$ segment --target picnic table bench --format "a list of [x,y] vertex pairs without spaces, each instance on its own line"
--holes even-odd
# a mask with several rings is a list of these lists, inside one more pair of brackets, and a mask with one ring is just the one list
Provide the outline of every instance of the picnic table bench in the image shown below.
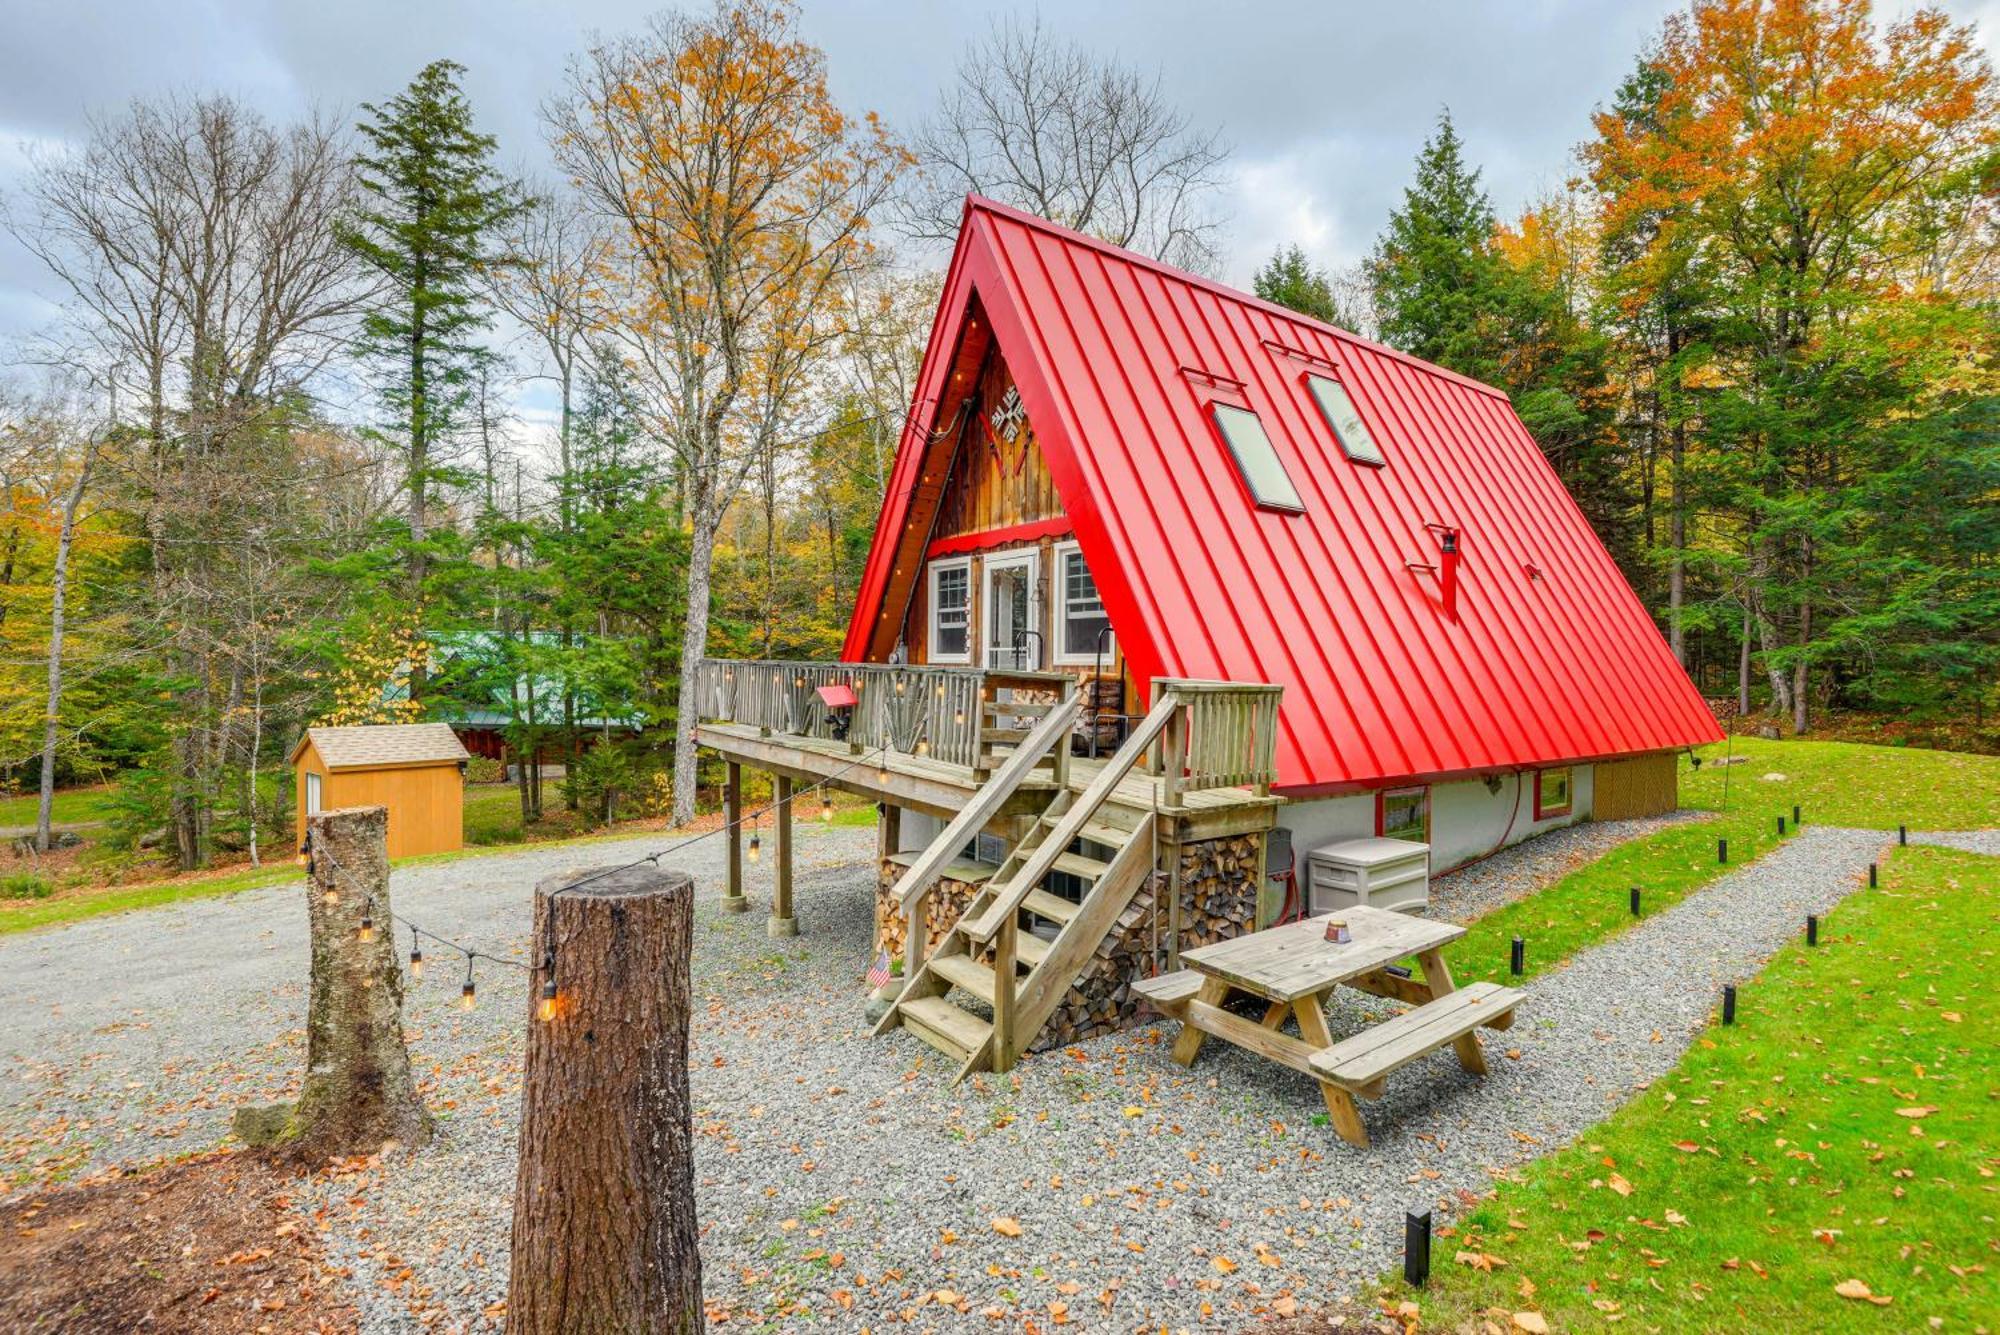
[[[1442,948],[1465,934],[1464,927],[1386,910],[1354,907],[1183,952],[1185,968],[1134,985],[1155,1007],[1184,1024],[1171,1055],[1182,1065],[1192,1065],[1206,1036],[1215,1036],[1316,1079],[1334,1129],[1348,1142],[1365,1147],[1369,1141],[1354,1098],[1381,1098],[1389,1073],[1449,1044],[1465,1070],[1482,1075],[1487,1069],[1475,1030],[1509,1028],[1523,993],[1485,981],[1455,989]],[[1338,1042],[1327,1027],[1324,1003],[1334,988],[1343,985],[1413,1004],[1411,1009]],[[1260,1022],[1223,1008],[1232,992],[1246,993],[1267,1003]],[[1353,940],[1328,943],[1324,934],[1329,916],[1347,921]],[[1415,956],[1423,967],[1421,981],[1396,968],[1397,961]],[[1287,1017],[1296,1021],[1299,1038],[1281,1032]]]

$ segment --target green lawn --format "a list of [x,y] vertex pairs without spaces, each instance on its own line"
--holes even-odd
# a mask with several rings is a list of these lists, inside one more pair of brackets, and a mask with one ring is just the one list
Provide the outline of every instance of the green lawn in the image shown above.
[[[1396,1283],[1387,1297],[1421,1302],[1423,1329],[1475,1329],[1483,1316],[1505,1330],[1514,1312],[1539,1311],[1552,1330],[1965,1331],[1995,1320],[2000,1154],[2000,1017],[1990,986],[2000,955],[2000,860],[1913,846],[1890,859],[1878,891],[1859,891],[1825,920],[1817,950],[1795,942],[1741,992],[1736,1026],[1712,1028],[1672,1073],[1569,1148],[1529,1165],[1434,1246],[1431,1285],[1415,1296]],[[1491,1270],[1455,1261],[1459,1252],[1490,1259]]]
[[[93,821],[108,818],[111,790],[108,785],[59,791],[54,796],[52,812],[54,822],[58,824]],[[38,821],[39,795],[31,794],[20,797],[0,799],[0,826],[32,826]]]
[[[1463,981],[1507,978],[1511,938],[1519,934],[1526,943],[1526,976],[1532,976],[1637,924],[1629,908],[1629,890],[1640,887],[1642,915],[1663,911],[1712,881],[1770,851],[1778,844],[1777,817],[1789,817],[1796,803],[1805,822],[1870,828],[1959,829],[2000,827],[2000,758],[1808,740],[1775,742],[1738,738],[1732,743],[1700,749],[1705,763],[1697,770],[1685,756],[1680,763],[1681,805],[1719,812],[1713,820],[1673,826],[1626,844],[1538,892],[1476,920],[1451,955],[1454,976]],[[1709,762],[1729,750],[1748,762],[1719,768]],[[1729,864],[1718,862],[1717,839],[1729,842]],[[1721,811],[1726,774],[1728,810]]]
[[[2000,827],[2000,757],[1811,740],[1772,742],[1739,737],[1732,742],[1699,749],[1706,762],[1733,752],[1747,762],[1720,769],[1707,762],[1699,772],[1681,762],[1681,805],[1719,808],[1726,774],[1730,808],[1775,810],[1799,803],[1807,822],[1884,829],[1907,823],[1912,829],[1947,830]],[[1783,774],[1784,780],[1765,780],[1766,774]]]

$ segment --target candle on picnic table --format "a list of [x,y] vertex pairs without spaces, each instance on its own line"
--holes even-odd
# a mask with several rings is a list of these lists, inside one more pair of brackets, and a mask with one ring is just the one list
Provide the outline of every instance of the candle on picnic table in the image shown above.
[[1340,919],[1328,919],[1325,928],[1325,939],[1330,942],[1337,943],[1345,943],[1351,940],[1351,935],[1345,921]]

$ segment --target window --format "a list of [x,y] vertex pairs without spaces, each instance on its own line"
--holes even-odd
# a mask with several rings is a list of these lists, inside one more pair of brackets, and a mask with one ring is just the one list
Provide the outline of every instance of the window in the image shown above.
[[309,771],[305,776],[306,788],[306,813],[310,815],[319,813],[322,809],[322,775]]
[[1385,459],[1358,413],[1344,385],[1328,377],[1309,374],[1306,378],[1309,389],[1345,455],[1351,461],[1376,465],[1384,465]]
[[1234,458],[1244,482],[1256,504],[1263,507],[1302,512],[1304,507],[1257,415],[1246,409],[1218,402],[1211,405],[1215,422]]
[[1571,814],[1572,806],[1572,770],[1565,768],[1538,771],[1535,776],[1535,816],[1537,820]]
[[966,559],[948,562],[934,562],[930,568],[930,618],[929,659],[933,662],[969,662],[970,565]]
[[1420,786],[1379,791],[1377,795],[1377,835],[1429,844],[1429,817],[1428,788]]
[[1103,652],[1108,665],[1112,652],[1112,637],[1108,634],[1109,620],[1093,578],[1076,543],[1058,544],[1055,549],[1056,595],[1058,608],[1056,662],[1067,664],[1095,663],[1099,647],[1099,635],[1103,634]]

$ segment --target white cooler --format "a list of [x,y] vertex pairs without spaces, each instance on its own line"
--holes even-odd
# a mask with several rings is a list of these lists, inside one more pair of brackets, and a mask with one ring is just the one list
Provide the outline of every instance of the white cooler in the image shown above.
[[1407,912],[1422,912],[1428,905],[1429,848],[1427,844],[1379,837],[1353,839],[1316,848],[1307,855],[1310,912],[1316,915],[1358,905]]

